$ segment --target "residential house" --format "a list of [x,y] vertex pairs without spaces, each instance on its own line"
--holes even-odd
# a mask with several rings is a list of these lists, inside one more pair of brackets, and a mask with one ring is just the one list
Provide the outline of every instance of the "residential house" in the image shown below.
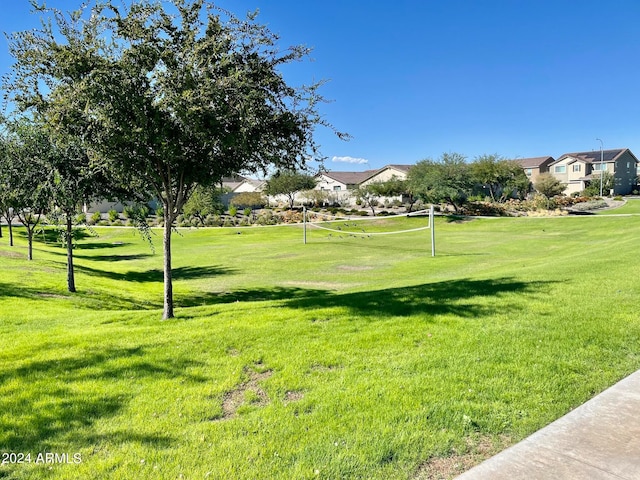
[[395,178],[403,180],[407,178],[408,171],[414,165],[390,164],[376,171],[361,183],[361,186],[366,186],[372,183],[388,181],[395,177]]
[[249,192],[249,193],[258,192],[263,192],[266,182],[265,180],[258,180],[245,177],[241,175],[234,175],[236,176],[224,178],[222,183],[225,193],[222,194],[220,198],[221,202],[226,206],[228,206],[233,198],[239,194]]
[[556,160],[550,156],[539,157],[517,159],[513,160],[521,165],[525,173],[531,182],[535,183],[540,174],[549,172],[549,165]]
[[315,189],[330,192],[329,200],[351,205],[355,204],[356,199],[353,193],[357,189],[376,182],[384,182],[389,180],[394,177],[402,179],[406,178],[411,165],[391,164],[379,169],[357,172],[348,172],[330,171],[322,172],[317,175],[318,182]]
[[361,172],[351,172],[325,171],[320,173],[316,176],[317,182],[315,190],[328,192],[328,201],[351,204],[355,199],[352,192],[357,189],[365,180],[373,175],[378,170],[368,170]]
[[601,172],[608,172],[614,177],[614,187],[612,192],[603,192],[603,194],[625,195],[631,193],[637,185],[638,158],[627,148],[623,149],[599,150],[587,152],[568,153],[563,155],[549,165],[550,173],[561,182],[566,185],[565,194],[570,194],[583,191],[592,181],[599,181]]

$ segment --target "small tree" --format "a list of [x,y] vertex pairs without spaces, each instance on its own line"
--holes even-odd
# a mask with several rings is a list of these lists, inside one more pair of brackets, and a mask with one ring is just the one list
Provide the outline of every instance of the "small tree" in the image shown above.
[[[12,225],[16,215],[14,208],[16,201],[16,192],[12,182],[11,173],[14,167],[11,160],[9,140],[5,132],[0,138],[0,221],[3,217],[7,221],[9,234],[9,245],[14,246]],[[0,238],[2,230],[0,225]]]
[[306,174],[293,170],[285,170],[276,173],[267,181],[265,191],[267,194],[272,196],[283,195],[287,197],[290,210],[294,205],[295,197],[298,192],[315,188],[317,181],[314,176]]
[[466,162],[463,155],[455,153],[444,153],[438,161],[427,159],[419,162],[408,171],[408,180],[411,191],[424,201],[432,203],[446,202],[453,207],[456,214],[466,201],[472,190],[475,183],[469,166]]
[[[61,230],[62,239],[67,251],[67,288],[69,292],[76,292],[73,249],[74,237],[74,225],[77,221],[77,214],[85,202],[110,195],[112,191],[109,186],[110,182],[103,169],[98,165],[92,163],[81,143],[75,139],[65,136],[58,135],[56,144],[51,144],[51,153],[49,161],[51,175],[49,182],[54,208],[62,213],[64,225]],[[42,135],[50,135],[49,131],[43,131]],[[43,125],[35,128],[45,128]]]
[[192,215],[195,217],[204,225],[206,217],[211,214],[220,214],[224,209],[224,207],[220,201],[220,189],[215,186],[204,186],[200,185],[195,188],[193,193],[187,202],[186,202],[183,210],[186,215]]
[[240,208],[248,208],[252,210],[264,207],[267,202],[263,195],[259,192],[243,192],[235,196],[230,200],[230,204]]
[[328,191],[322,190],[311,189],[303,192],[303,196],[316,207],[325,206],[330,200],[330,195]]
[[51,186],[49,182],[51,170],[50,162],[51,152],[51,145],[48,138],[43,131],[24,121],[12,125],[12,135],[8,145],[7,161],[5,167],[9,169],[5,174],[10,185],[11,197],[8,206],[12,208],[19,220],[26,227],[28,242],[28,260],[33,260],[33,239],[34,233],[51,201]]
[[[596,175],[592,175],[592,179],[588,186],[583,190],[582,195],[589,197],[593,197],[600,196],[600,190],[601,192],[600,184],[601,180],[600,177],[600,173]],[[603,195],[608,195],[611,189],[613,189],[615,185],[615,180],[613,175],[609,172],[603,170],[602,185],[602,189]]]
[[376,214],[375,207],[379,205],[379,199],[381,195],[381,189],[379,183],[372,183],[365,186],[357,188],[354,193],[357,199],[360,203],[366,207],[370,208],[373,216],[377,215]]
[[413,193],[412,190],[411,185],[408,180],[399,178],[394,175],[389,179],[382,182],[376,182],[372,184],[374,193],[381,197],[391,197],[398,196],[405,197],[408,201],[409,206],[408,208],[408,212],[412,211],[413,206],[418,199]]
[[497,201],[502,202],[515,194],[522,199],[529,191],[530,183],[521,165],[515,161],[507,160],[496,154],[490,155],[483,155],[476,158],[470,166],[474,180],[488,190],[492,201]]
[[541,173],[538,177],[534,185],[535,190],[546,197],[549,198],[562,194],[565,189],[565,185],[556,178],[550,173]]

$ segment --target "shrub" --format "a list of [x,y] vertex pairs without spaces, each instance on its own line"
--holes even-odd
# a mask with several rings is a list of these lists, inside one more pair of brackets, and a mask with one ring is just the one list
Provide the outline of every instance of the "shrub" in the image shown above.
[[109,221],[113,223],[114,222],[119,219],[119,215],[117,211],[114,209],[112,209],[108,211],[108,217]]
[[274,215],[272,211],[266,210],[268,211],[263,211],[258,217],[255,222],[259,225],[274,225],[277,223],[276,216]]
[[503,216],[507,214],[506,209],[507,211],[508,204],[500,204],[489,201],[477,201],[468,203],[462,208],[462,212],[466,215],[479,216]]
[[278,220],[285,223],[298,223],[302,221],[302,215],[300,212],[293,210],[289,211],[285,211],[275,220],[279,221]]
[[205,222],[204,220],[205,225],[210,227],[215,226],[220,226],[222,222],[220,220],[220,216],[218,215],[210,214],[205,217]]
[[231,217],[235,217],[237,215],[237,211],[238,211],[237,207],[233,205],[232,204],[229,208],[229,214]]
[[534,185],[534,187],[539,193],[548,198],[555,197],[553,196],[560,195],[564,191],[565,185],[563,184],[550,173],[542,173],[538,178]]
[[127,219],[128,219],[132,218],[135,214],[135,208],[132,206],[125,206],[123,210],[123,216]]
[[92,224],[97,224],[102,220],[102,216],[100,212],[95,212],[91,215],[90,219]]
[[581,212],[598,209],[605,208],[609,205],[603,200],[591,200],[586,202],[582,202],[573,206],[572,209],[574,211]]
[[230,200],[229,204],[241,209],[249,208],[251,209],[256,208],[262,208],[267,202],[266,198],[259,192],[245,192],[238,194]]
[[247,217],[251,215],[252,209],[248,207],[246,208],[244,208],[243,213]]

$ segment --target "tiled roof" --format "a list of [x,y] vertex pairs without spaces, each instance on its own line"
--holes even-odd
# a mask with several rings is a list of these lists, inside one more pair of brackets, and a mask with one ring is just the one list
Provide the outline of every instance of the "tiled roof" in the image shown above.
[[518,163],[524,168],[537,168],[542,166],[546,163],[548,164],[553,162],[554,158],[550,156],[542,156],[544,157],[523,158],[513,160]]
[[393,168],[397,170],[405,172],[405,173],[409,171],[414,165],[396,164],[390,164],[382,168]]
[[366,180],[379,170],[368,170],[361,172],[348,172],[332,171],[324,172],[324,175],[330,178],[346,185],[359,184]]
[[[600,150],[596,150],[592,151],[584,152],[569,153],[563,154],[558,160],[568,157],[574,157],[588,163],[596,162],[599,163],[601,158],[601,154]],[[625,149],[618,149],[602,150],[602,157],[605,162],[611,162],[615,160],[629,149],[623,148]]]
[[389,164],[379,169],[362,171],[363,172],[354,172],[332,171],[323,172],[324,175],[346,185],[357,185],[367,180],[382,171],[388,168],[392,168],[404,172],[408,172],[413,165],[397,164]]

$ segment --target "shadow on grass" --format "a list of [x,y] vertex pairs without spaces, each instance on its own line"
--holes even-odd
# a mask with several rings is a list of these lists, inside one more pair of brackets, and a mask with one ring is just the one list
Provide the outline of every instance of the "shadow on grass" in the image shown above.
[[[41,230],[35,232],[33,237],[34,243],[55,244],[61,245],[60,230],[50,227],[46,227]],[[94,236],[88,231],[84,229],[74,229],[74,233],[75,241],[80,241]],[[25,229],[21,228],[14,231],[14,234],[25,239],[28,237]]]
[[246,302],[281,301],[286,300],[291,301],[296,299],[319,298],[332,294],[328,291],[293,287],[272,287],[274,288],[251,289],[244,289],[221,293],[191,293],[176,296],[175,302],[177,307],[189,307]]
[[115,248],[132,245],[132,243],[128,242],[92,242],[90,243],[80,243],[75,246],[73,251],[90,250],[102,249],[111,248]]
[[[74,244],[74,257],[92,259],[100,260],[102,256],[84,255],[77,253],[84,250],[88,250],[109,249],[133,245],[129,242],[93,242],[91,243],[82,243]],[[66,247],[63,247],[59,241],[55,241],[53,242],[47,242],[47,243],[56,245],[65,249],[65,252],[49,252],[55,255],[61,255],[66,256]],[[153,254],[142,254],[141,255],[150,256]],[[108,258],[113,255],[104,255]]]
[[472,318],[494,313],[498,308],[503,312],[515,311],[521,308],[517,302],[501,302],[499,307],[491,304],[490,300],[513,294],[533,294],[544,290],[548,282],[525,282],[509,278],[480,280],[462,279],[405,287],[350,293],[339,293],[328,290],[299,288],[295,287],[279,287],[259,289],[238,290],[222,294],[194,294],[176,297],[176,307],[190,307],[241,302],[281,301],[285,307],[300,309],[314,309],[342,307],[354,314],[373,317],[407,316],[422,314],[433,316],[451,314],[466,318]]
[[112,255],[87,255],[76,253],[74,251],[74,257],[80,259],[86,259],[94,261],[116,262],[123,261],[129,261],[140,260],[148,258],[153,256],[153,254],[147,253],[134,254]]
[[[152,282],[163,282],[163,271],[160,269],[153,269],[141,271],[130,271],[122,273],[76,265],[76,272],[94,276],[98,276],[120,281],[141,282],[141,283]],[[188,266],[186,267],[178,267],[172,269],[172,276],[174,280],[184,280],[213,277],[233,273],[233,269],[223,267],[205,266]]]
[[105,349],[91,353],[82,352],[76,356],[26,362],[15,368],[6,368],[0,372],[0,445],[8,451],[27,452],[54,450],[62,445],[79,448],[101,441],[109,443],[138,442],[157,447],[168,447],[175,441],[171,436],[154,434],[146,435],[134,430],[123,430],[113,433],[98,434],[92,429],[95,423],[115,416],[126,407],[133,397],[127,388],[114,387],[114,382],[135,383],[146,377],[160,380],[169,379],[191,382],[202,382],[207,379],[185,373],[190,367],[202,365],[197,362],[184,359],[158,359],[154,353],[148,353],[142,347]]
[[[524,282],[508,278],[477,280],[464,279],[425,284],[414,286],[343,294],[328,292],[294,298],[287,302],[287,306],[295,308],[308,309],[339,307],[346,308],[355,314],[378,317],[385,316],[408,316],[418,314],[439,315],[452,314],[467,318],[477,317],[495,312],[496,307],[486,303],[488,298],[495,298],[514,293],[532,293],[542,290],[546,282]],[[508,311],[518,308],[513,304],[501,303],[500,311]]]

